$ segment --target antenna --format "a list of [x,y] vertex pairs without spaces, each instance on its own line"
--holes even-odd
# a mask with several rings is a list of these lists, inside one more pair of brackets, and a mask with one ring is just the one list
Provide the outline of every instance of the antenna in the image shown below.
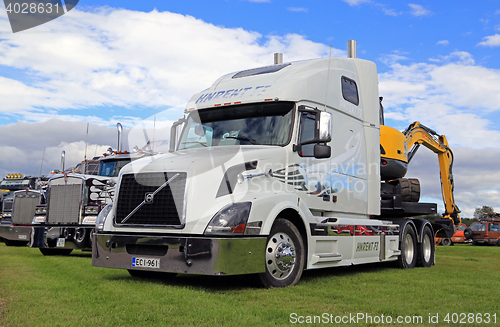
[[44,148],[42,158],[41,166],[40,171],[40,175],[42,175],[42,170],[44,158],[46,147],[45,145]]
[[327,105],[328,89],[329,83],[330,65],[331,61],[331,57],[332,45],[330,45],[329,59],[328,64],[327,79],[326,86],[325,103],[324,109],[326,112]]
[[87,161],[86,156],[87,152],[88,136],[89,126],[89,122],[87,122],[86,140],[85,144],[84,161],[84,165],[83,174],[86,174],[87,170]]
[[156,115],[154,115],[154,120],[153,135],[152,150],[153,154],[154,153],[155,137],[155,129],[156,119]]

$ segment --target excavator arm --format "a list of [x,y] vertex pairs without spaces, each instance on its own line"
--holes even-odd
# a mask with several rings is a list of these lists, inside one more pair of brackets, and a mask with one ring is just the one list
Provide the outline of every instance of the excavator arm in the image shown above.
[[409,163],[421,144],[423,145],[438,155],[438,158],[440,170],[441,186],[443,200],[445,207],[444,217],[452,220],[457,227],[461,222],[459,213],[460,211],[455,202],[453,194],[454,190],[454,183],[452,170],[454,157],[452,152],[444,135],[439,135],[434,131],[418,122],[414,122],[402,133],[406,136],[405,147],[407,151],[407,159]]

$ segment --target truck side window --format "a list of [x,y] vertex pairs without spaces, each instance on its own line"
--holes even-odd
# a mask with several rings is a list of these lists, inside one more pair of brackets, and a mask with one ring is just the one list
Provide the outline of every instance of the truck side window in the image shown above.
[[349,102],[353,103],[354,105],[358,105],[359,103],[358,90],[355,81],[344,76],[342,76],[341,79],[342,94],[344,99]]
[[[299,141],[300,143],[311,140],[315,139],[315,122],[316,117],[314,114],[306,112],[302,112],[301,117],[300,134]],[[297,153],[303,157],[310,157],[314,156],[314,144],[309,144],[305,145],[301,145],[301,150]]]
[[499,226],[499,224],[497,223],[490,223],[489,227],[489,231],[494,232],[498,232],[500,231]]

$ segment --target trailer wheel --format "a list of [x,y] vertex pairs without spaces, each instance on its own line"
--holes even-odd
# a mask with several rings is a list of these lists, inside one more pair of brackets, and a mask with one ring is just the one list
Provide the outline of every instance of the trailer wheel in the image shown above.
[[417,248],[416,235],[414,230],[410,224],[406,224],[403,230],[400,246],[401,254],[398,259],[398,264],[401,269],[413,268],[416,266],[417,256]]
[[433,238],[433,234],[429,226],[426,226],[423,231],[422,239],[422,243],[418,244],[418,266],[423,267],[430,267],[433,265],[434,261],[435,249],[434,245],[435,243]]
[[449,238],[443,238],[441,242],[442,245],[445,246],[450,246],[452,242],[451,241]]
[[40,252],[44,255],[46,256],[63,255],[69,255],[72,251],[72,249],[63,249],[45,248],[39,248]]
[[263,285],[267,288],[284,287],[296,285],[300,279],[304,268],[305,260],[304,244],[300,233],[294,224],[287,220],[279,217],[275,222],[267,239],[265,260],[266,272],[259,274],[260,279]]

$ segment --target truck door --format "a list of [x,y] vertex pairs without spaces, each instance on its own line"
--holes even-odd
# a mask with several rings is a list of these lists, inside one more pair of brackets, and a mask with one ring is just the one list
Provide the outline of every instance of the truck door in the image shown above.
[[[331,193],[330,174],[330,161],[328,158],[324,159],[316,159],[314,156],[314,148],[317,143],[299,145],[295,154],[294,153],[295,160],[291,160],[288,173],[288,184],[293,186],[303,200],[304,198],[307,206],[312,209],[327,210],[331,200],[330,193]],[[300,119],[299,126],[299,135],[298,140],[299,144],[315,139],[316,123],[317,113],[310,111],[299,111]]]

